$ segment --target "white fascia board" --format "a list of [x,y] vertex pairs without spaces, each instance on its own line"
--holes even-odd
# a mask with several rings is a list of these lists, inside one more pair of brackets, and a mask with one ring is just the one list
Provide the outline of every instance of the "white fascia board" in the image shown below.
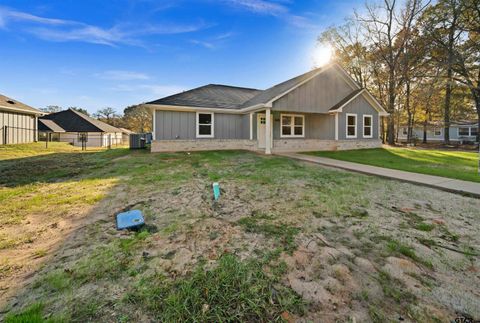
[[358,89],[362,88],[360,86],[353,78],[342,66],[335,62],[335,63],[332,64],[339,69],[341,73],[342,78],[354,89]]
[[365,98],[375,107],[376,107],[380,115],[384,116],[388,116],[389,114],[377,100],[367,91],[365,91]]
[[361,91],[338,108],[334,110],[329,111],[332,112],[343,112],[343,108],[353,101],[356,98],[360,95],[364,95],[362,96],[378,111],[380,116],[387,116],[389,115],[381,105],[366,89],[362,89],[362,91]]
[[351,98],[346,102],[343,104],[338,108],[334,110],[329,111],[332,112],[343,112],[343,107],[347,106],[350,103],[365,91],[365,89],[362,89],[364,90],[358,92],[356,95]]
[[200,107],[190,106],[183,106],[163,105],[147,104],[143,104],[144,107],[153,110],[151,111],[160,110],[180,111],[187,112],[215,112],[219,113],[238,114],[244,114],[258,110],[264,110],[266,105],[260,104],[246,108],[238,109],[213,108]]
[[46,113],[39,111],[37,112],[24,110],[22,109],[12,107],[0,106],[0,110],[5,110],[22,113],[25,114],[41,116],[42,116],[48,113]]

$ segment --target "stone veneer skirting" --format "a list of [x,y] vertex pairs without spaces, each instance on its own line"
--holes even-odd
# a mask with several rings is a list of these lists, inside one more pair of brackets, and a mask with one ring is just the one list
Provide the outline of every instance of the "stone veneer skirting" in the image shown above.
[[256,140],[238,139],[201,139],[197,140],[153,140],[151,146],[151,152],[164,152],[187,151],[195,151],[218,150],[255,150],[257,145]]
[[[151,147],[151,152],[164,152],[187,151],[222,150],[258,150],[256,140],[238,139],[201,139],[197,140],[153,140]],[[376,139],[356,140],[352,139],[348,140],[339,140],[299,139],[280,139],[273,141],[272,153],[279,152],[295,152],[306,151],[337,150],[361,149],[370,148],[378,148],[382,145],[381,141]]]
[[313,151],[322,151],[345,150],[354,149],[377,148],[381,147],[382,144],[380,140],[373,139],[359,140],[352,139],[348,140],[329,140],[307,139],[282,139],[274,141],[272,152],[290,152]]

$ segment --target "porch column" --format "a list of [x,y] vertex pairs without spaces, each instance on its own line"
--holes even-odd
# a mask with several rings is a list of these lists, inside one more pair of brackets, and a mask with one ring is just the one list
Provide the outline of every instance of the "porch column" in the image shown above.
[[250,129],[249,138],[251,140],[253,140],[253,113],[252,111],[249,115],[249,131]]
[[339,135],[338,122],[339,121],[338,116],[338,112],[336,112],[335,115],[335,140],[338,140],[339,139]]
[[156,109],[152,109],[151,112],[152,110],[152,141],[156,139]]
[[271,154],[271,140],[272,142],[271,133],[272,133],[271,130],[272,125],[271,122],[271,110],[272,109],[268,108],[266,110],[266,123],[265,132],[266,130],[265,139],[265,154]]

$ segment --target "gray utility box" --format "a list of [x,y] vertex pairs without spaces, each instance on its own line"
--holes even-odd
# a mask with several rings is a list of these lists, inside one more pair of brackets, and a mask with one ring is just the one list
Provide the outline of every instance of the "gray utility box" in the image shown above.
[[129,137],[129,148],[132,149],[142,149],[146,148],[146,143],[147,139],[146,134],[130,134]]

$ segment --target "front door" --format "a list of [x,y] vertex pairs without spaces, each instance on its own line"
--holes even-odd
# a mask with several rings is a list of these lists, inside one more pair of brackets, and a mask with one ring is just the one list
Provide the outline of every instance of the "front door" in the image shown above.
[[[257,140],[258,148],[263,148],[263,150],[266,146],[265,133],[266,135],[266,115],[264,114],[257,114]],[[273,116],[271,116],[271,137],[272,139],[273,131]]]

